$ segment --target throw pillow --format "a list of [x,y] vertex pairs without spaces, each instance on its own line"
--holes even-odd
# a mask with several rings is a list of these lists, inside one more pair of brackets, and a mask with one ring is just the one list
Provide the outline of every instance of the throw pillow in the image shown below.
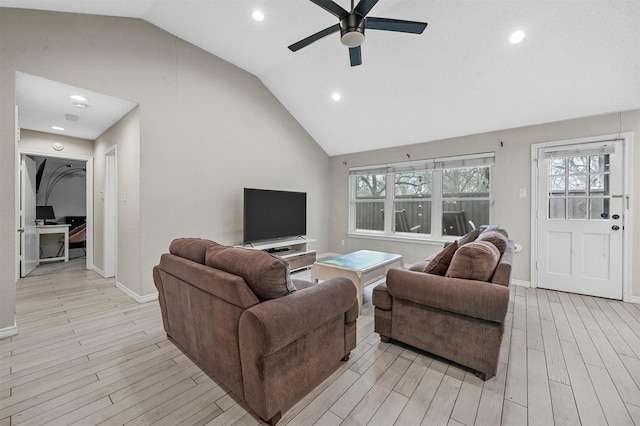
[[213,246],[220,246],[219,244],[210,240],[197,238],[179,238],[174,240],[170,243],[169,252],[172,254],[201,264],[205,264],[205,257],[208,247]]
[[207,254],[206,265],[237,275],[242,277],[256,295],[261,301],[278,298],[294,292],[296,289],[291,279],[289,262],[281,258],[260,250],[256,250],[234,247],[228,247],[218,251],[214,250]]
[[497,230],[486,230],[480,234],[476,240],[477,241],[486,241],[491,243],[495,245],[495,246],[499,251],[501,255],[503,254],[506,249],[508,242],[508,240],[503,233]]
[[470,242],[472,242],[476,240],[480,233],[480,230],[476,229],[469,232],[463,236],[459,239],[458,240],[458,245],[459,247]]
[[424,272],[436,275],[444,276],[455,253],[458,248],[458,244],[456,240],[441,250],[425,268]]
[[508,239],[509,237],[508,233],[505,228],[497,225],[491,225],[486,228],[485,231],[494,231],[498,232],[502,234]]
[[466,244],[458,249],[454,255],[446,274],[447,277],[458,278],[481,281],[489,281],[493,274],[500,258],[500,254],[497,248],[492,244],[486,241],[476,241]]

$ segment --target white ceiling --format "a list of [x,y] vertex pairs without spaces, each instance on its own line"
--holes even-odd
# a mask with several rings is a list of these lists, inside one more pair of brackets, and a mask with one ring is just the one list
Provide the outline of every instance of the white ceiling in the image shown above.
[[[369,30],[362,48],[363,66],[350,68],[347,48],[340,44],[338,32],[330,35],[295,53],[289,51],[286,46],[338,22],[335,17],[309,1],[299,0],[0,0],[0,6],[29,8],[141,18],[256,75],[330,155],[355,152],[618,111],[640,108],[640,0],[380,0],[368,16],[424,21],[430,24],[422,35]],[[524,29],[527,37],[518,45],[510,45],[507,38],[514,29]],[[256,23],[250,16],[257,8],[265,13],[265,21]],[[335,90],[342,94],[342,100],[336,103],[330,97]],[[348,0],[335,0],[346,9],[350,8]]]
[[[69,136],[91,140],[95,140],[103,133],[138,104],[133,102],[90,91],[43,78],[23,73],[16,73],[16,101],[19,107],[19,114],[18,123],[21,128],[26,129]],[[88,101],[79,102],[71,99],[70,95],[81,95]],[[84,104],[87,108],[79,108],[74,104]],[[52,126],[61,127],[65,130],[54,130]]]

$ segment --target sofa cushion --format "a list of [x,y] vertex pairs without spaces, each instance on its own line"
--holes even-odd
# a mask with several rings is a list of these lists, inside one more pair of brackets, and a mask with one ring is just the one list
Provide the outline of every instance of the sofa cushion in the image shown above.
[[501,231],[497,230],[486,230],[480,234],[476,240],[476,242],[481,241],[489,242],[493,244],[498,250],[501,255],[503,254],[507,246],[508,239]]
[[237,275],[241,276],[261,301],[278,298],[295,291],[296,289],[291,279],[289,263],[283,259],[263,251],[234,247],[227,247],[221,250],[211,249],[206,256],[206,265]]
[[503,227],[496,225],[490,225],[492,226],[488,226],[484,231],[485,232],[490,231],[494,231],[498,232],[502,234],[508,239],[509,239],[509,236],[507,230]]
[[461,246],[470,242],[472,242],[476,240],[480,233],[480,230],[476,229],[469,232],[457,240],[458,242],[458,246]]
[[372,304],[377,308],[388,310],[392,309],[392,298],[387,289],[386,283],[382,283],[373,288],[372,295]]
[[441,250],[425,268],[424,272],[436,275],[444,276],[454,255],[458,248],[458,244],[456,240]]
[[482,281],[489,281],[493,274],[500,258],[500,254],[498,250],[492,243],[485,241],[476,241],[464,245],[457,250],[453,256],[451,263],[446,273],[446,277],[458,278]]
[[169,252],[172,254],[205,265],[205,258],[208,247],[213,246],[221,246],[217,243],[207,239],[195,238],[179,238],[174,240],[170,243]]

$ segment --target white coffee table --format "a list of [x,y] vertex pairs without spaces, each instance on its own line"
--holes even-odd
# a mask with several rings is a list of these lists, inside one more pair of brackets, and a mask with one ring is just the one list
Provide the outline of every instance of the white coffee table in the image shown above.
[[345,277],[351,279],[356,287],[360,311],[363,303],[363,288],[385,277],[388,270],[394,267],[404,267],[403,257],[398,254],[388,253],[366,250],[362,250],[317,261],[312,265],[311,277],[312,275],[312,281],[325,280],[337,277]]

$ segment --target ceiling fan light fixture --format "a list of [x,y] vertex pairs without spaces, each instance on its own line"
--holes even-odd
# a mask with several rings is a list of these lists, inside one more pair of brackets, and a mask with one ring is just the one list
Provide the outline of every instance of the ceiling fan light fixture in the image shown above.
[[358,47],[363,43],[365,38],[364,33],[355,30],[342,34],[341,39],[341,43],[346,46],[350,48]]
[[263,13],[263,12],[257,10],[253,12],[252,16],[254,20],[259,22],[263,21],[265,17]]
[[513,32],[510,37],[509,39],[510,43],[514,44],[518,44],[519,43],[524,39],[525,35],[524,31],[518,30],[514,32]]

